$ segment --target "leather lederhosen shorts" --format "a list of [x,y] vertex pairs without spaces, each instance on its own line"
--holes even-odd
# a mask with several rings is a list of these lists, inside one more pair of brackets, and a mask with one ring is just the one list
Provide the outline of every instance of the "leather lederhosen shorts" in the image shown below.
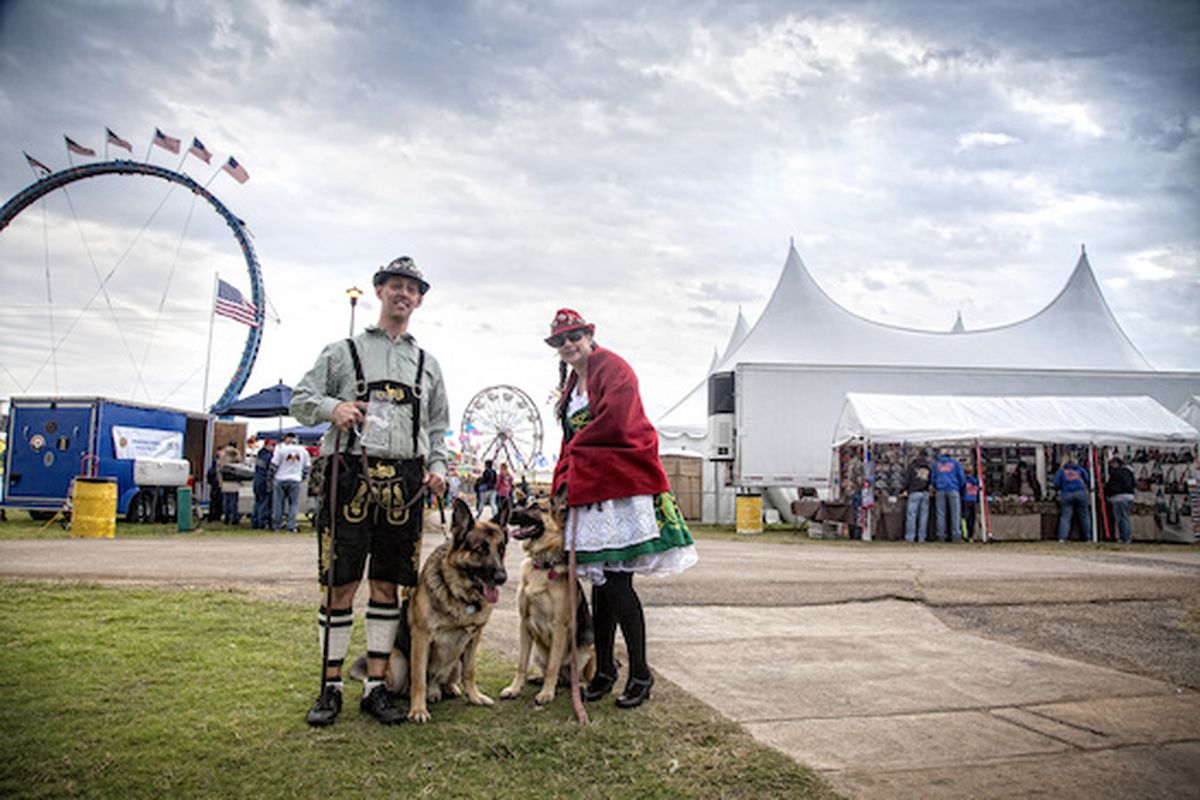
[[330,538],[330,513],[336,514],[334,575],[333,586],[340,586],[360,580],[369,557],[368,578],[413,587],[417,580],[424,507],[420,501],[411,501],[419,492],[424,475],[423,459],[402,460],[369,458],[370,483],[362,477],[363,461],[360,455],[344,454],[327,459],[325,486],[332,490],[332,459],[339,458],[336,499],[326,492],[318,517],[319,545],[318,567],[321,583],[325,584]]

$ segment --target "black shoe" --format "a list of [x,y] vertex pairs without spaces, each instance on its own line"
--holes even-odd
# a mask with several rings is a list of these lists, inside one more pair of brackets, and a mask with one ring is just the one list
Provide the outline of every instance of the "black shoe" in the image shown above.
[[360,702],[360,710],[374,717],[383,724],[388,725],[397,724],[405,720],[405,714],[395,706],[391,696],[384,685],[380,684],[373,689],[369,694],[363,696]]
[[639,706],[649,699],[651,687],[654,683],[653,675],[646,679],[636,679],[631,676],[623,692],[615,701],[616,706],[620,708],[633,708]]
[[336,719],[341,710],[343,701],[342,692],[336,689],[331,685],[326,685],[306,715],[306,721],[310,726],[321,727],[331,725]]
[[616,674],[607,674],[598,671],[589,683],[584,689],[582,693],[583,700],[587,702],[593,702],[602,698],[611,692],[615,684],[616,678]]

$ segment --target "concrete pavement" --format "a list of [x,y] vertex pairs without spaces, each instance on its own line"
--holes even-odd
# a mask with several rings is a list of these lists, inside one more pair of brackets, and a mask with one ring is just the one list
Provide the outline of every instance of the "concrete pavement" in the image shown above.
[[[854,545],[834,544],[774,545],[758,541],[700,541],[701,562],[682,576],[638,582],[647,611],[651,665],[662,675],[745,727],[756,738],[819,770],[840,790],[852,797],[1195,797],[1200,786],[1200,694],[1157,679],[1002,642],[943,624],[934,613],[940,604],[1086,604],[1138,599],[1165,602],[1200,599],[1200,549],[1179,546],[1118,552],[1077,545],[1055,547]],[[207,539],[184,538],[0,542],[0,575],[236,588],[256,595],[307,603],[315,597],[315,544],[310,536]],[[486,646],[510,657],[515,656],[515,587],[508,588],[486,632]],[[426,534],[426,550],[440,542],[440,534]],[[515,547],[509,556],[514,572],[521,555]]]

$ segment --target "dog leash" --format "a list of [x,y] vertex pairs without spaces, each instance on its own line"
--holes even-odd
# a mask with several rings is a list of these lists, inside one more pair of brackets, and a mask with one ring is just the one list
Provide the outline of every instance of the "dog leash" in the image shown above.
[[[570,638],[570,667],[572,700],[577,720],[582,725],[589,726],[589,719],[582,702],[577,647],[577,622],[578,618],[576,590],[578,582],[576,574],[576,538],[578,523],[578,511],[574,514],[569,514],[571,531],[568,558],[568,599],[570,618],[569,634]],[[547,680],[553,679],[550,675]]]

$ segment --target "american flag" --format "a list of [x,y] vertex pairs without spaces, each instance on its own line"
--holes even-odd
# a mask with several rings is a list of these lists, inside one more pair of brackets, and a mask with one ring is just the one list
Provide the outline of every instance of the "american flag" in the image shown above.
[[180,151],[181,141],[177,138],[166,135],[160,129],[156,128],[153,140],[153,144],[161,147],[174,154],[178,154]]
[[218,288],[217,297],[214,309],[215,313],[229,318],[252,327],[258,327],[256,306],[246,300],[236,288],[218,277]]
[[187,151],[207,163],[211,161],[212,155],[198,138],[194,137],[192,146]]
[[236,180],[240,183],[244,183],[249,179],[249,175],[243,166],[238,163],[234,157],[230,156],[222,169],[232,176]]
[[96,151],[78,144],[68,136],[64,135],[65,142],[68,150],[72,153],[83,156],[96,156]]
[[39,178],[47,176],[53,171],[43,163],[28,154],[23,152],[31,168],[38,174]]
[[120,137],[109,128],[106,128],[107,143],[117,147],[123,148],[132,153],[132,144],[128,141]]

